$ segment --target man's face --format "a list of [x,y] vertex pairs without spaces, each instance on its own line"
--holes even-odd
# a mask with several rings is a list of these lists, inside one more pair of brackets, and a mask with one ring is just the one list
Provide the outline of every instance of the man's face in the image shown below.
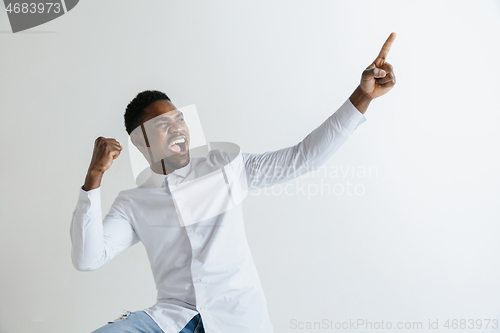
[[[184,119],[182,112],[176,109],[174,105],[167,100],[161,100],[153,103],[144,109],[145,115],[143,125],[136,129],[132,134],[135,136],[134,143],[144,155],[155,170],[163,170],[162,159],[167,173],[182,167],[189,163],[189,131]],[[146,137],[144,140],[144,131]]]

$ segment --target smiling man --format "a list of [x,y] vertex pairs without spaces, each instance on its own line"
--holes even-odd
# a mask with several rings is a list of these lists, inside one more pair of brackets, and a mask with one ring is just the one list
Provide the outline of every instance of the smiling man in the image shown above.
[[240,192],[270,186],[288,181],[320,166],[334,154],[360,124],[366,120],[364,114],[372,100],[387,93],[396,84],[392,66],[384,61],[396,36],[392,32],[375,61],[363,71],[360,84],[342,106],[300,142],[293,146],[262,154],[236,153],[217,149],[210,150],[204,157],[191,156],[189,130],[182,114],[164,93],[156,91],[144,91],[131,101],[125,113],[125,127],[133,143],[147,159],[151,170],[150,177],[138,187],[120,192],[103,220],[101,211],[100,186],[103,175],[122,151],[122,147],[115,139],[100,137],[95,141],[94,151],[84,184],[81,189],[71,225],[72,261],[77,270],[94,270],[105,264],[131,246],[141,241],[146,249],[158,291],[156,304],[144,310],[128,313],[118,320],[98,329],[93,332],[165,332],[169,333],[208,332],[269,333],[273,332],[262,287],[245,235],[241,203],[243,196]]

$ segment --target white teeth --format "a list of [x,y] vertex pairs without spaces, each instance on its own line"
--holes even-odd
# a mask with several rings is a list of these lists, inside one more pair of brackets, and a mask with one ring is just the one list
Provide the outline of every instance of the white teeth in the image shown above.
[[172,142],[169,146],[171,146],[177,143],[184,143],[185,141],[185,139],[183,138],[179,138],[181,139],[178,139]]

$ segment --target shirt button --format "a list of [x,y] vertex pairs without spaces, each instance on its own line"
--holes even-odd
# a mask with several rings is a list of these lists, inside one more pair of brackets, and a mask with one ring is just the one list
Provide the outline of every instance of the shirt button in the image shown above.
[[198,259],[199,257],[199,255],[196,255],[195,258]]
[[196,280],[197,284],[198,283],[202,281],[199,279]]
[[92,203],[89,201],[91,200],[89,200],[84,201],[88,204]]
[[201,305],[200,310],[204,310],[204,307],[202,306]]
[[175,190],[176,188],[176,186],[170,186],[171,191],[172,190]]
[[180,206],[183,206],[184,203],[181,201],[179,203]]
[[190,229],[190,232],[193,233],[194,231],[194,229]]

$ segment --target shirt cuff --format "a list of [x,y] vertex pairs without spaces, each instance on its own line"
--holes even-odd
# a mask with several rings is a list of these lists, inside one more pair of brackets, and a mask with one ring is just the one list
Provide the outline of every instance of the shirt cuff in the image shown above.
[[361,113],[352,103],[348,98],[344,103],[335,113],[336,116],[342,126],[352,132],[361,124],[367,120],[364,114]]
[[86,191],[81,188],[80,189],[77,206],[81,210],[88,215],[92,215],[95,213],[101,213],[101,198],[100,187],[92,190]]

